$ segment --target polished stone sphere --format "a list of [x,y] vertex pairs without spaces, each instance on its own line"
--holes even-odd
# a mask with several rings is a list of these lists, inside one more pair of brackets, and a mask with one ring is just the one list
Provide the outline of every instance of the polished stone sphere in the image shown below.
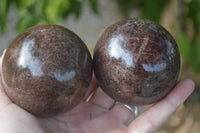
[[3,59],[2,68],[2,80],[5,91],[9,98],[16,104],[33,114],[39,116],[44,116],[42,117],[50,116],[65,112],[70,110],[82,101],[91,80],[92,74],[92,61],[91,56],[86,46],[82,40],[75,34],[71,31],[63,27],[56,25],[39,25],[31,28],[20,34],[13,40],[11,44],[8,48]]
[[175,84],[177,80],[179,74],[180,66],[180,58],[179,51],[177,45],[175,41],[168,31],[158,24],[148,20],[144,19],[134,19],[130,20],[126,20],[118,22],[112,25],[106,29],[98,41],[95,48],[93,62],[94,66],[94,70],[96,78],[99,84],[104,91],[115,100],[122,103],[133,105],[150,104],[158,101],[167,95],[171,91]]

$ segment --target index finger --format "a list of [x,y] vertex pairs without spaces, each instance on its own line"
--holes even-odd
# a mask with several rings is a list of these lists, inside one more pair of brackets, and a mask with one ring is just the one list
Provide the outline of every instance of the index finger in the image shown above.
[[132,122],[128,128],[127,131],[131,133],[152,133],[158,130],[163,124],[170,116],[189,96],[193,91],[194,89],[194,83],[193,81],[189,79],[185,79],[178,83],[176,86],[169,95],[162,100],[156,104],[154,105]]
[[9,104],[10,102],[11,104],[11,101],[6,94],[3,88],[2,83],[2,78],[1,80],[2,76],[2,69],[1,71],[2,67],[2,63],[3,57],[5,53],[6,50],[4,50],[3,54],[0,58],[0,112],[4,107],[5,109],[5,106]]

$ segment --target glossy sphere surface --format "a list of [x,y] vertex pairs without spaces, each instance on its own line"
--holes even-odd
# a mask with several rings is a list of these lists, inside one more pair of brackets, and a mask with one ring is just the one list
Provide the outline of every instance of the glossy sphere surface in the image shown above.
[[91,79],[92,75],[92,61],[91,56],[86,46],[82,40],[76,35],[74,33],[63,27],[55,25],[41,25],[29,29],[24,32],[16,37],[11,44],[7,50],[3,59],[2,70],[3,75],[2,78],[4,87],[7,94],[12,101],[26,110],[36,115],[41,116],[48,116],[55,115],[67,111],[71,109],[75,106],[82,100],[84,96]]
[[95,75],[102,89],[109,95],[117,101],[127,104],[149,104],[155,102],[159,100],[168,94],[175,84],[179,73],[180,65],[180,57],[179,53],[178,48],[175,41],[171,35],[161,26],[151,21],[143,19],[135,19],[131,20],[121,21],[114,24],[107,28],[97,43],[94,53],[94,59],[93,59]]

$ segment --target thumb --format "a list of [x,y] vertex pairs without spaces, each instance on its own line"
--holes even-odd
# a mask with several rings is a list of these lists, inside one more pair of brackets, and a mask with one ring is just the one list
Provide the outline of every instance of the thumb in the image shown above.
[[167,95],[164,99],[160,101],[156,104],[154,105],[132,122],[128,128],[128,132],[135,133],[151,133],[157,131],[164,123],[177,108],[186,100],[193,91],[194,89],[194,83],[193,81],[189,79],[185,79],[185,80],[180,81],[171,92],[171,93]]

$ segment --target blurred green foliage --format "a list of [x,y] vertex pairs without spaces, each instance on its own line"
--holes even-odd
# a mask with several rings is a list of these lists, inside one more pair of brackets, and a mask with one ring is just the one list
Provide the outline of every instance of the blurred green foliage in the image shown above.
[[[17,31],[21,32],[31,26],[46,23],[51,24],[55,23],[60,20],[67,17],[68,15],[73,14],[77,19],[81,14],[81,12],[83,0],[0,0],[0,30],[1,32],[5,32],[7,27],[7,23],[9,10],[12,6],[17,8],[18,20],[16,27]],[[98,13],[98,7],[97,0],[88,0],[89,3],[93,12]]]
[[159,22],[161,16],[165,6],[171,1],[169,0],[116,0],[122,12],[126,18],[129,18],[129,13],[132,9],[136,9],[141,11],[141,16],[142,18],[151,19],[153,21]]
[[187,62],[191,65],[193,69],[196,73],[200,73],[200,0],[189,0],[189,1],[185,3],[185,4],[187,11],[185,14],[184,19],[186,22],[185,26],[190,25],[191,25],[190,29],[188,29],[193,31],[193,34],[190,38],[187,34],[187,29],[186,27],[186,31],[181,32],[177,41],[179,45],[180,53],[185,61]]
[[[81,15],[82,7],[84,0],[0,0],[0,31],[5,33],[7,25],[8,15],[11,7],[15,7],[17,9],[18,21],[16,25],[16,29],[21,32],[31,26],[46,23],[52,24],[57,22],[65,18],[72,13],[77,19]],[[181,17],[183,22],[180,27],[180,32],[176,34],[178,34],[176,39],[180,49],[180,53],[185,62],[189,63],[193,69],[196,73],[200,73],[200,7],[200,0],[177,0],[178,4],[182,3],[183,12]],[[115,0],[118,4],[121,11],[125,18],[129,18],[130,12],[134,9],[139,11],[141,17],[155,21],[159,23],[165,8],[172,0]],[[99,13],[98,6],[98,0],[87,0],[90,6],[92,11],[97,14]],[[187,30],[188,25],[191,25],[189,31],[193,31],[193,35],[191,36],[188,35],[188,28]],[[177,23],[179,26],[180,21],[177,19]]]

